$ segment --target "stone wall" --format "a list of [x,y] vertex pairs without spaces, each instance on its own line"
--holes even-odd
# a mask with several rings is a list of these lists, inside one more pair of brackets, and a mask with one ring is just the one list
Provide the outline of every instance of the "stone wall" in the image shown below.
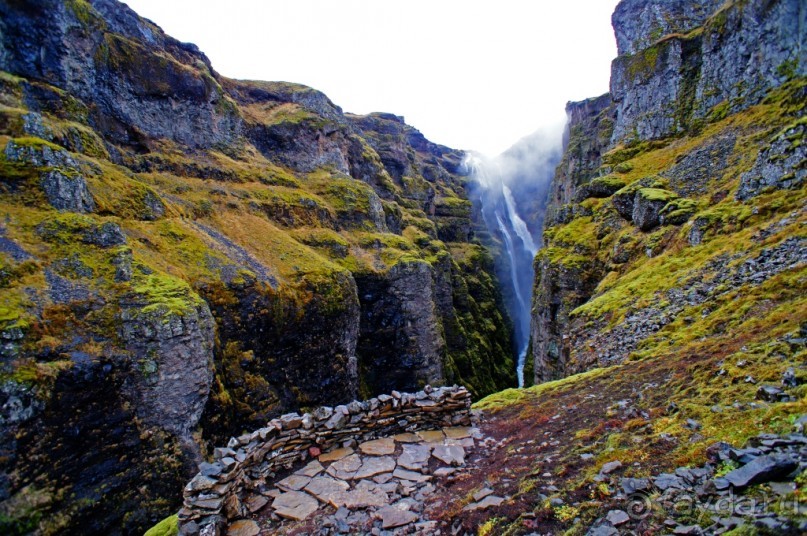
[[396,391],[364,401],[357,401],[334,407],[320,407],[310,413],[303,414],[291,413],[270,421],[266,427],[230,440],[226,448],[215,448],[213,463],[202,463],[199,472],[184,489],[184,506],[180,512],[180,535],[213,535],[218,533],[228,520],[247,516],[242,500],[243,495],[259,488],[279,470],[311,457],[313,449],[324,451],[350,440],[362,441],[404,432],[448,426],[466,426],[470,424],[471,394],[463,387],[445,387],[433,389],[427,385],[422,392],[400,393]]

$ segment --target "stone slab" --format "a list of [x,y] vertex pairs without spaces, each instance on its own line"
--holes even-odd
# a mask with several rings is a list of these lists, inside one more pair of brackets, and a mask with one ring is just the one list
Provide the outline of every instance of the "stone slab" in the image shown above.
[[494,493],[492,489],[486,487],[473,494],[473,498],[475,502],[479,502],[480,501],[486,497],[491,495]]
[[343,480],[350,480],[362,464],[362,458],[357,454],[352,454],[337,461],[330,465],[326,471],[330,475]]
[[314,460],[309,463],[302,469],[293,474],[303,476],[310,477],[315,477],[320,473],[325,470],[323,466],[318,460]]
[[428,461],[431,454],[431,450],[428,446],[424,445],[405,444],[403,447],[403,452],[398,458],[398,465],[406,469],[416,471],[420,471]]
[[406,525],[414,522],[420,518],[416,513],[392,506],[386,506],[379,509],[375,514],[381,519],[382,529],[389,529]]
[[417,443],[421,441],[420,437],[414,433],[400,433],[402,434],[397,434],[393,436],[394,441],[401,443]]
[[380,507],[388,504],[388,498],[387,494],[380,490],[369,491],[369,490],[356,489],[356,490],[341,492],[333,496],[331,504],[338,508],[343,506],[350,510],[363,509],[371,507]]
[[291,491],[280,495],[273,501],[272,505],[277,515],[286,518],[296,520],[304,520],[316,511],[319,507],[319,502],[313,497],[306,493],[298,491]]
[[431,476],[416,472],[400,468],[396,468],[392,477],[413,482],[425,482],[431,479]]
[[276,486],[282,490],[287,491],[298,491],[306,486],[311,481],[310,477],[298,475],[299,474],[293,474],[276,483]]
[[463,447],[457,446],[437,445],[432,452],[432,456],[439,460],[447,465],[456,466],[464,465],[465,461],[465,451]]
[[485,497],[485,498],[478,502],[472,503],[464,507],[463,510],[469,511],[476,510],[481,510],[486,509],[492,506],[497,506],[501,504],[504,500],[504,498],[493,495],[489,495]]
[[342,459],[354,453],[354,449],[348,447],[346,448],[338,448],[328,452],[324,453],[319,456],[318,460],[323,463],[337,461]]
[[442,430],[431,430],[427,431],[418,431],[417,434],[422,440],[428,443],[441,443],[445,437]]
[[257,523],[252,520],[237,520],[229,524],[227,531],[227,536],[256,536],[260,534],[260,529]]
[[310,483],[304,488],[304,490],[323,502],[338,507],[333,501],[333,498],[339,494],[345,492],[349,489],[349,484],[342,480],[338,480],[327,476],[319,476],[312,479]]
[[447,438],[452,439],[459,439],[470,438],[473,432],[473,428],[469,427],[449,427],[442,430]]
[[375,456],[385,456],[393,454],[395,450],[395,442],[393,438],[388,437],[380,439],[364,442],[359,445],[359,449],[363,454]]
[[396,462],[391,456],[369,456],[364,458],[363,457],[362,465],[357,471],[353,477],[355,479],[362,479],[372,477],[379,474],[392,472],[396,467]]
[[260,495],[254,495],[249,497],[246,502],[246,505],[250,513],[254,513],[262,509],[269,501],[267,497]]

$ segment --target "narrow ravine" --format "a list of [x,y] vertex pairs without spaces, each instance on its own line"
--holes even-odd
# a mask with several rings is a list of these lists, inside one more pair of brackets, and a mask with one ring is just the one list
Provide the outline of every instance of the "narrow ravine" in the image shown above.
[[471,197],[479,208],[490,237],[489,247],[497,254],[496,269],[507,309],[513,324],[513,339],[517,365],[518,387],[525,386],[525,364],[530,341],[530,331],[532,292],[534,274],[533,259],[541,246],[540,231],[545,198],[554,168],[558,161],[560,142],[547,141],[547,137],[539,135],[520,141],[510,150],[495,158],[487,158],[475,153],[467,153],[464,162],[465,169],[472,180]]

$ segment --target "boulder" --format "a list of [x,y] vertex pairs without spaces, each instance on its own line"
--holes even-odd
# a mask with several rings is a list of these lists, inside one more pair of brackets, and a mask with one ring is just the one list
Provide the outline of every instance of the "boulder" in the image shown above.
[[87,186],[85,178],[80,173],[68,173],[55,169],[43,173],[40,177],[40,183],[50,204],[56,209],[82,213],[94,212],[95,207],[94,202]]
[[750,485],[767,482],[786,476],[798,467],[798,462],[789,456],[782,454],[772,454],[758,457],[749,463],[737,469],[726,474],[724,478],[735,488],[744,488]]
[[658,188],[641,188],[636,192],[633,205],[632,222],[643,231],[648,231],[660,225],[661,221],[661,212],[670,201],[677,198],[677,194],[669,191]]

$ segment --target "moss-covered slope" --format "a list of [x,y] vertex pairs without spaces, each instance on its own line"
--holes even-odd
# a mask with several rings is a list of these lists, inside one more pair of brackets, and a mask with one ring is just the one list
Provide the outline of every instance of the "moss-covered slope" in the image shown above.
[[0,532],[112,534],[138,532],[175,509],[184,481],[211,446],[289,410],[342,402],[392,388],[409,389],[428,383],[462,383],[479,397],[515,383],[510,338],[488,252],[473,241],[471,212],[457,168],[461,153],[433,144],[394,115],[347,116],[321,93],[295,84],[226,80],[193,45],[177,42],[117,1],[0,2],[0,297],[0,451]]

